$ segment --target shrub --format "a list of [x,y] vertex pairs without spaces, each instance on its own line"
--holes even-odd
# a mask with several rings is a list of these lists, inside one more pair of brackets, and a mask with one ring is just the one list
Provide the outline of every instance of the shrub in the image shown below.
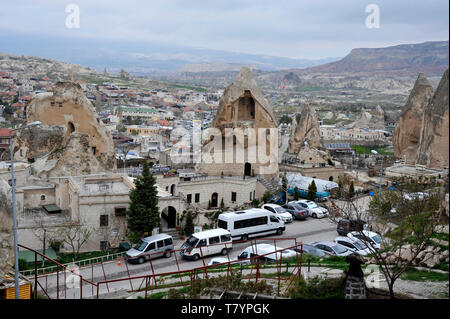
[[294,287],[290,288],[287,294],[288,297],[298,299],[345,299],[345,276],[341,276],[343,277],[337,278],[320,279],[319,277],[315,277],[309,281],[305,281],[303,278],[299,280],[297,279]]

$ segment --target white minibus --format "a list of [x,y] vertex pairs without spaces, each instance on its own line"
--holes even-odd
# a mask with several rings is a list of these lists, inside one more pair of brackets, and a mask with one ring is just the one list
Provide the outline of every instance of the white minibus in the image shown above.
[[218,227],[229,231],[233,239],[244,240],[248,240],[249,237],[253,237],[266,235],[276,233],[277,235],[281,235],[285,229],[285,224],[281,219],[268,210],[257,208],[254,208],[245,210],[233,212],[223,213],[218,216]]

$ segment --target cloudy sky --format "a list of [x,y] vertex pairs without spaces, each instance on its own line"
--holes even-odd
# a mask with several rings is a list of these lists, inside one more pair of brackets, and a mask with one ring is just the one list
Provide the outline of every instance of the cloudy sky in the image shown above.
[[[21,36],[52,36],[75,40],[90,39],[132,40],[146,42],[162,43],[246,53],[271,55],[284,57],[313,59],[344,56],[353,48],[368,47],[381,47],[400,44],[449,39],[448,0],[389,0],[383,1],[337,0],[220,0],[120,0],[76,0],[72,1],[50,0],[15,0],[2,2],[0,13],[0,52],[8,52],[8,48],[3,47],[1,43],[2,36],[14,34],[19,40]],[[367,28],[365,22],[368,14],[365,9],[368,4],[375,4],[379,6],[380,28]],[[80,28],[67,28],[66,21],[69,14],[65,12],[66,6],[72,3],[78,6],[80,13]]]

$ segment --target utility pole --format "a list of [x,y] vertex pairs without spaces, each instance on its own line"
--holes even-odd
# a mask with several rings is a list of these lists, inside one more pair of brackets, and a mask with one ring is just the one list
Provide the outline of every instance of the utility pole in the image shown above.
[[10,155],[11,161],[11,177],[12,197],[13,219],[14,241],[14,259],[15,281],[15,299],[20,299],[19,288],[20,290],[19,283],[19,276],[18,253],[18,249],[17,226],[17,218],[16,207],[15,184],[15,176],[14,161],[13,144],[12,137],[13,132],[33,126],[42,124],[40,121],[36,121],[22,127],[17,128],[9,130]]

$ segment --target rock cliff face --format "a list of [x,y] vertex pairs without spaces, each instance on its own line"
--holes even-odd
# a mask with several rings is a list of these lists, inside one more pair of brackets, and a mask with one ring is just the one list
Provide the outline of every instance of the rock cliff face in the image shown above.
[[385,123],[384,118],[385,114],[383,109],[382,109],[378,104],[373,113],[371,113],[364,109],[362,109],[360,114],[356,121],[349,126],[354,127],[374,129],[384,129],[385,127]]
[[0,284],[5,280],[4,276],[10,271],[14,264],[13,227],[12,209],[11,194],[11,188],[6,181],[0,179]]
[[393,138],[394,153],[397,158],[404,159],[407,164],[415,164],[418,150],[421,133],[423,117],[425,108],[430,101],[433,95],[433,90],[431,85],[424,75],[423,73],[419,73],[418,77],[410,94],[397,124]]
[[[243,67],[232,83],[226,88],[219,102],[219,107],[211,127],[220,130],[222,141],[220,148],[213,140],[205,142],[202,149],[202,155],[214,153],[215,159],[213,163],[202,162],[196,165],[197,172],[212,175],[218,175],[222,172],[226,175],[263,175],[270,179],[278,177],[278,133],[268,134],[263,142],[257,129],[276,129],[279,124],[269,101],[265,99],[255,80],[252,73],[248,67]],[[225,129],[255,129],[256,136],[245,134],[243,138],[234,137],[227,133]],[[233,158],[233,153],[237,155],[238,146],[246,155],[243,161]],[[258,150],[263,150],[265,146],[265,159],[260,158]],[[231,154],[231,161],[225,158]],[[255,143],[251,143],[254,137]],[[276,150],[270,153],[271,149]],[[233,149],[228,148],[232,145]]]
[[298,153],[305,144],[305,142],[311,147],[322,147],[320,139],[320,129],[317,115],[315,109],[310,105],[312,104],[307,104],[299,115],[297,115],[293,118],[291,126],[291,131],[289,143],[289,153]]
[[328,154],[323,147],[320,137],[320,129],[317,115],[313,107],[308,103],[304,108],[301,113],[295,116],[292,121],[291,128],[288,152],[297,154],[298,159],[305,163],[327,163],[329,158]]
[[378,129],[385,129],[385,113],[383,109],[380,105],[378,105],[376,106],[374,114],[372,118],[373,120],[371,124],[373,128]]
[[17,159],[34,163],[33,168],[35,175],[41,177],[48,177],[62,175],[71,175],[90,174],[115,170],[116,164],[112,137],[100,120],[91,103],[87,98],[79,85],[67,82],[58,82],[52,92],[39,94],[35,96],[27,107],[27,122],[41,121],[43,125],[33,127],[17,132],[17,137],[14,141],[14,154]]
[[442,168],[449,165],[449,70],[447,69],[443,75],[441,80],[431,101],[426,107],[424,113],[421,135],[417,155],[417,163],[429,167]]

